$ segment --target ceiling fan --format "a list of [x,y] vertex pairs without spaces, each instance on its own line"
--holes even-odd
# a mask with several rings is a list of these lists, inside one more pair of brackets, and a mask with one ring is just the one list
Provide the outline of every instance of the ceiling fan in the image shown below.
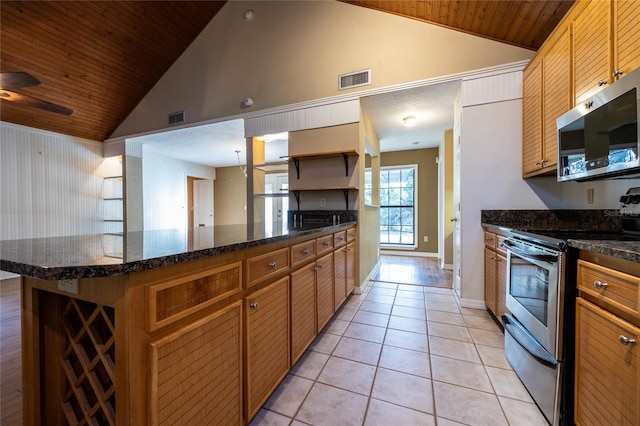
[[74,112],[71,109],[27,95],[23,95],[12,90],[39,85],[40,81],[26,72],[0,72],[0,99],[22,103],[31,106],[54,113],[66,115],[70,115]]

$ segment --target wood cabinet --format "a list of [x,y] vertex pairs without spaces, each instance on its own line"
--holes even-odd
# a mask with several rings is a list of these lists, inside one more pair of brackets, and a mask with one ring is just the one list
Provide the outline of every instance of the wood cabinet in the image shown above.
[[334,253],[328,253],[316,261],[316,293],[317,331],[320,332],[330,319],[337,308],[334,304]]
[[494,315],[498,318],[507,312],[506,305],[506,276],[507,272],[506,253],[501,241],[505,238],[492,232],[484,231],[484,296],[485,304]]
[[580,103],[586,98],[592,95],[602,88],[640,66],[640,38],[639,34],[640,9],[635,1],[592,1],[579,4],[576,9],[573,21],[573,69],[575,93],[574,106]]
[[621,425],[640,425],[640,329],[632,324],[581,298],[577,298],[576,316],[576,368],[575,391],[575,423],[580,426],[612,424]]
[[578,296],[576,304],[575,377],[575,391],[574,412],[575,422],[578,426],[607,424],[626,425],[640,425],[640,264],[626,260],[581,250],[577,266],[577,280]]
[[557,138],[556,119],[602,88],[640,66],[640,8],[635,0],[598,1],[578,0],[539,50],[523,73],[523,178],[556,173],[557,167]]
[[352,293],[356,286],[356,247],[355,242],[351,242],[346,246],[344,250],[345,260],[345,276],[346,294],[347,296]]
[[203,318],[149,343],[150,385],[149,424],[160,425],[172,425],[180,423],[229,424],[242,424],[242,311],[240,301],[228,307]]
[[317,334],[316,323],[316,263],[313,262],[290,274],[291,280],[291,365],[293,365],[304,352],[306,348],[313,340]]
[[246,336],[245,345],[245,417],[247,421],[253,417],[287,373],[290,367],[289,337],[289,278],[285,277],[245,298],[244,304]]

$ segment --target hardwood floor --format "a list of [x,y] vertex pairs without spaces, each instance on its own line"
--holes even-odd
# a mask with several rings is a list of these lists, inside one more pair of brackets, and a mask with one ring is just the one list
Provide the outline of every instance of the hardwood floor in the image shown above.
[[0,280],[0,425],[22,425],[22,420],[21,336],[20,311],[20,282],[19,278]]
[[395,255],[381,255],[380,260],[380,267],[372,279],[376,281],[391,282],[401,284],[408,284],[446,288],[452,288],[452,271],[441,269],[436,258]]

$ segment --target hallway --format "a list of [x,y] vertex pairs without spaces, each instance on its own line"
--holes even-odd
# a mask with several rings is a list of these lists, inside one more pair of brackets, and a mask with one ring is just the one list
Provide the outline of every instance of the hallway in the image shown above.
[[[352,295],[317,338],[253,420],[251,425],[459,425],[548,425],[503,355],[503,336],[498,326],[485,310],[460,308],[451,289],[450,272],[440,270],[433,259],[383,255],[382,264],[375,278],[382,281],[372,281],[361,295]],[[425,281],[412,284],[399,284],[398,281],[414,281],[417,276]]]

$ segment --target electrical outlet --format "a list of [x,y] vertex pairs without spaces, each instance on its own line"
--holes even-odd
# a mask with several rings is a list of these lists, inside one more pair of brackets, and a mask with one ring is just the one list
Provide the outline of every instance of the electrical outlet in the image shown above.
[[428,236],[424,236],[423,239],[424,242],[428,242],[429,239]]
[[326,198],[320,198],[320,205],[321,207],[325,207],[326,205]]
[[58,280],[58,289],[62,291],[65,291],[70,293],[77,294],[79,293],[78,283],[78,279],[60,279],[62,280]]
[[587,191],[587,204],[593,204],[594,202],[594,189],[592,188],[588,188]]

